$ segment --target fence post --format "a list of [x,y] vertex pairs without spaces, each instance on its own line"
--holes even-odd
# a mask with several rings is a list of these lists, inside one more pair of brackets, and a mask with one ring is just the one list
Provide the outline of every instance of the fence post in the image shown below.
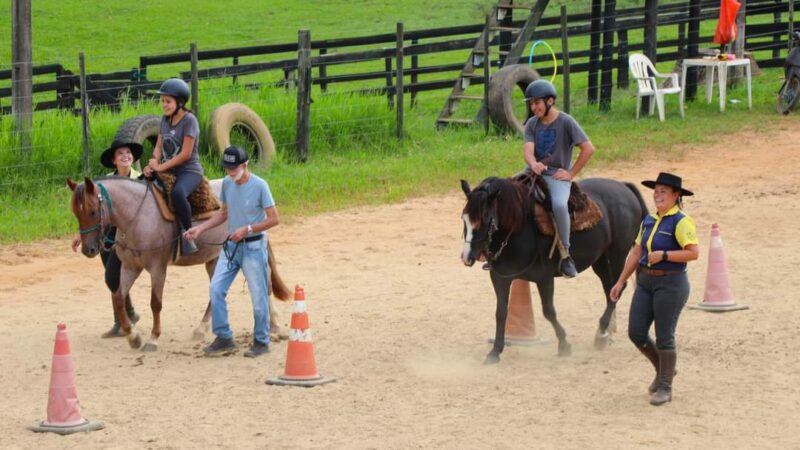
[[[776,59],[780,57],[780,52],[781,32],[773,32],[773,45],[772,58]],[[776,9],[773,14],[773,22],[775,26],[775,30],[779,30],[779,26],[781,22],[781,18],[782,14],[779,8],[783,0],[774,0],[775,5]],[[793,1],[791,0],[788,2],[790,3]]]
[[619,29],[617,33],[618,35],[618,44],[617,85],[619,89],[628,89],[629,85],[628,66],[628,36],[627,29]]
[[[658,44],[657,39],[658,13],[657,8],[658,0],[646,0],[645,4],[644,19],[645,23],[644,32],[644,55],[648,57],[655,65],[657,61],[657,48]],[[649,111],[650,97],[644,97],[642,100],[642,107],[644,111]]]
[[[410,81],[413,86],[418,82],[418,74],[416,69],[418,69],[418,57],[416,53],[411,57],[411,70]],[[410,95],[410,107],[413,108],[416,106],[416,99],[417,93],[416,89],[412,89]],[[412,39],[412,45],[418,44],[418,39]]]
[[789,34],[789,38],[787,40],[788,50],[792,50],[792,42],[791,35],[793,31],[794,27],[794,22],[793,18],[794,12],[794,4],[795,0],[789,0],[788,23],[789,28],[788,30]]
[[12,100],[11,105],[12,113],[15,117],[15,127],[14,132],[18,142],[21,156],[30,158],[32,151],[32,122],[33,108],[32,63],[31,0],[12,0],[12,78],[11,82]]
[[[688,35],[687,58],[693,58],[699,56],[699,18],[701,11],[701,0],[690,0],[689,15]],[[685,89],[685,97],[689,100],[694,100],[696,96],[697,86],[697,67],[690,67],[687,71],[687,77]]]
[[403,140],[404,110],[404,75],[403,71],[404,45],[404,29],[403,22],[397,22],[396,27],[396,68],[397,72],[396,77],[397,118],[397,135],[398,139],[402,144]]
[[[238,66],[239,62],[239,58],[238,56],[234,56],[232,61],[232,65],[234,66]],[[238,82],[238,75],[234,75],[232,78],[232,84],[236,85]]]
[[483,89],[483,105],[481,109],[486,111],[482,118],[485,132],[488,136],[491,119],[490,114],[488,114],[489,94],[489,87],[491,63],[490,42],[490,15],[485,15],[485,24],[483,36],[483,48],[484,52],[483,59],[483,74],[484,78]]
[[[320,83],[320,88],[322,92],[327,92],[327,85],[328,83],[324,80],[327,76],[327,64],[320,64],[318,68],[319,77],[321,78]],[[319,56],[323,56],[327,54],[327,48],[319,48]]]
[[597,75],[599,64],[600,33],[602,9],[602,0],[592,0],[590,30],[590,50],[588,74],[588,103],[593,104],[597,102],[598,96]]
[[80,88],[81,104],[82,120],[83,150],[82,163],[84,176],[89,176],[89,165],[90,141],[89,107],[88,93],[85,68],[85,56],[82,51],[79,55],[80,79]]
[[616,0],[606,0],[604,9],[603,30],[603,47],[601,85],[600,89],[601,93],[600,111],[610,111],[613,85],[613,64],[614,32],[616,27],[615,18],[615,10]]
[[686,48],[687,44],[686,39],[686,23],[682,22],[678,24],[678,44],[677,51],[679,60],[685,59],[687,50]]
[[563,82],[562,107],[565,112],[569,114],[570,112],[570,62],[568,44],[568,24],[567,5],[561,5],[561,32],[562,54],[562,74]]
[[[746,40],[746,30],[747,0],[740,0],[740,8],[736,19],[737,31],[735,42],[736,53],[736,58],[740,59],[744,57]],[[736,83],[740,82],[744,77],[745,68],[741,66],[734,67],[734,74],[733,78]]]
[[191,60],[191,108],[195,116],[200,118],[198,91],[199,92],[198,63],[198,51],[196,43],[192,43],[190,46]]
[[298,31],[298,61],[297,108],[296,131],[296,156],[298,161],[302,162],[306,162],[309,156],[310,140],[310,106],[311,70],[310,60],[311,42],[310,32],[307,28]]
[[385,73],[386,83],[387,103],[390,110],[394,107],[394,91],[391,89],[393,85],[392,62],[392,58],[386,56],[385,61]]

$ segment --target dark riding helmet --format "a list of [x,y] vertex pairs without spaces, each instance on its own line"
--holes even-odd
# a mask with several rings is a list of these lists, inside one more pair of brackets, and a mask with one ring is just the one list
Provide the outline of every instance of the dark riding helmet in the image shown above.
[[546,99],[551,96],[555,100],[557,96],[557,92],[555,87],[550,81],[539,79],[530,83],[525,90],[525,101],[528,102],[538,99]]
[[172,78],[163,82],[157,93],[161,95],[166,95],[174,97],[179,104],[181,106],[185,105],[189,100],[191,96],[191,92],[189,87],[186,82],[178,78]]

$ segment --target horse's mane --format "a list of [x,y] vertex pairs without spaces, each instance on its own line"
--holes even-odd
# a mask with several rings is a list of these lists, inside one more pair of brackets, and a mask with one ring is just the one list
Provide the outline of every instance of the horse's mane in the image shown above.
[[498,221],[498,227],[513,233],[524,227],[526,215],[530,209],[530,197],[528,193],[528,188],[512,179],[505,179],[497,177],[489,177],[482,181],[472,192],[466,207],[470,220],[477,223],[484,217],[484,212],[488,207],[492,209]]

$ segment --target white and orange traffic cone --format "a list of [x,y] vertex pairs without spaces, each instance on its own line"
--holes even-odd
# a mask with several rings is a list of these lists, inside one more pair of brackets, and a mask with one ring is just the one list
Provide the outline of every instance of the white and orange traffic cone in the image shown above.
[[[522,279],[516,279],[512,281],[509,297],[508,312],[506,321],[505,340],[506,345],[530,346],[542,342],[541,338],[536,332],[535,324],[533,315],[530,282]],[[494,338],[490,338],[489,342],[494,344]]]
[[336,381],[335,378],[323,377],[319,375],[316,367],[314,351],[306,305],[304,291],[301,286],[296,284],[294,298],[293,311],[290,324],[291,332],[288,343],[286,365],[284,375],[266,380],[266,384],[275,385],[286,385],[311,387]]
[[64,435],[79,432],[100,430],[105,426],[102,422],[86,420],[81,414],[75,381],[74,364],[71,356],[69,343],[66,331],[66,325],[58,323],[52,362],[47,411],[47,420],[41,422],[37,425],[30,427],[33,432],[52,432]]
[[720,230],[718,224],[712,224],[706,280],[703,301],[697,304],[688,306],[690,308],[713,312],[723,312],[748,309],[748,306],[742,305],[738,305],[734,302],[730,284]]

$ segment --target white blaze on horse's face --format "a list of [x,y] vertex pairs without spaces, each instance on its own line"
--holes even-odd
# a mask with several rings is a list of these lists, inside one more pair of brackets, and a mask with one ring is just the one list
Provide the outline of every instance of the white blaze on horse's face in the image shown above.
[[464,221],[465,231],[464,244],[461,257],[462,261],[465,265],[470,266],[474,264],[474,260],[470,261],[471,245],[473,237],[474,228],[471,222],[470,222],[468,214],[464,213],[462,216],[463,223]]

